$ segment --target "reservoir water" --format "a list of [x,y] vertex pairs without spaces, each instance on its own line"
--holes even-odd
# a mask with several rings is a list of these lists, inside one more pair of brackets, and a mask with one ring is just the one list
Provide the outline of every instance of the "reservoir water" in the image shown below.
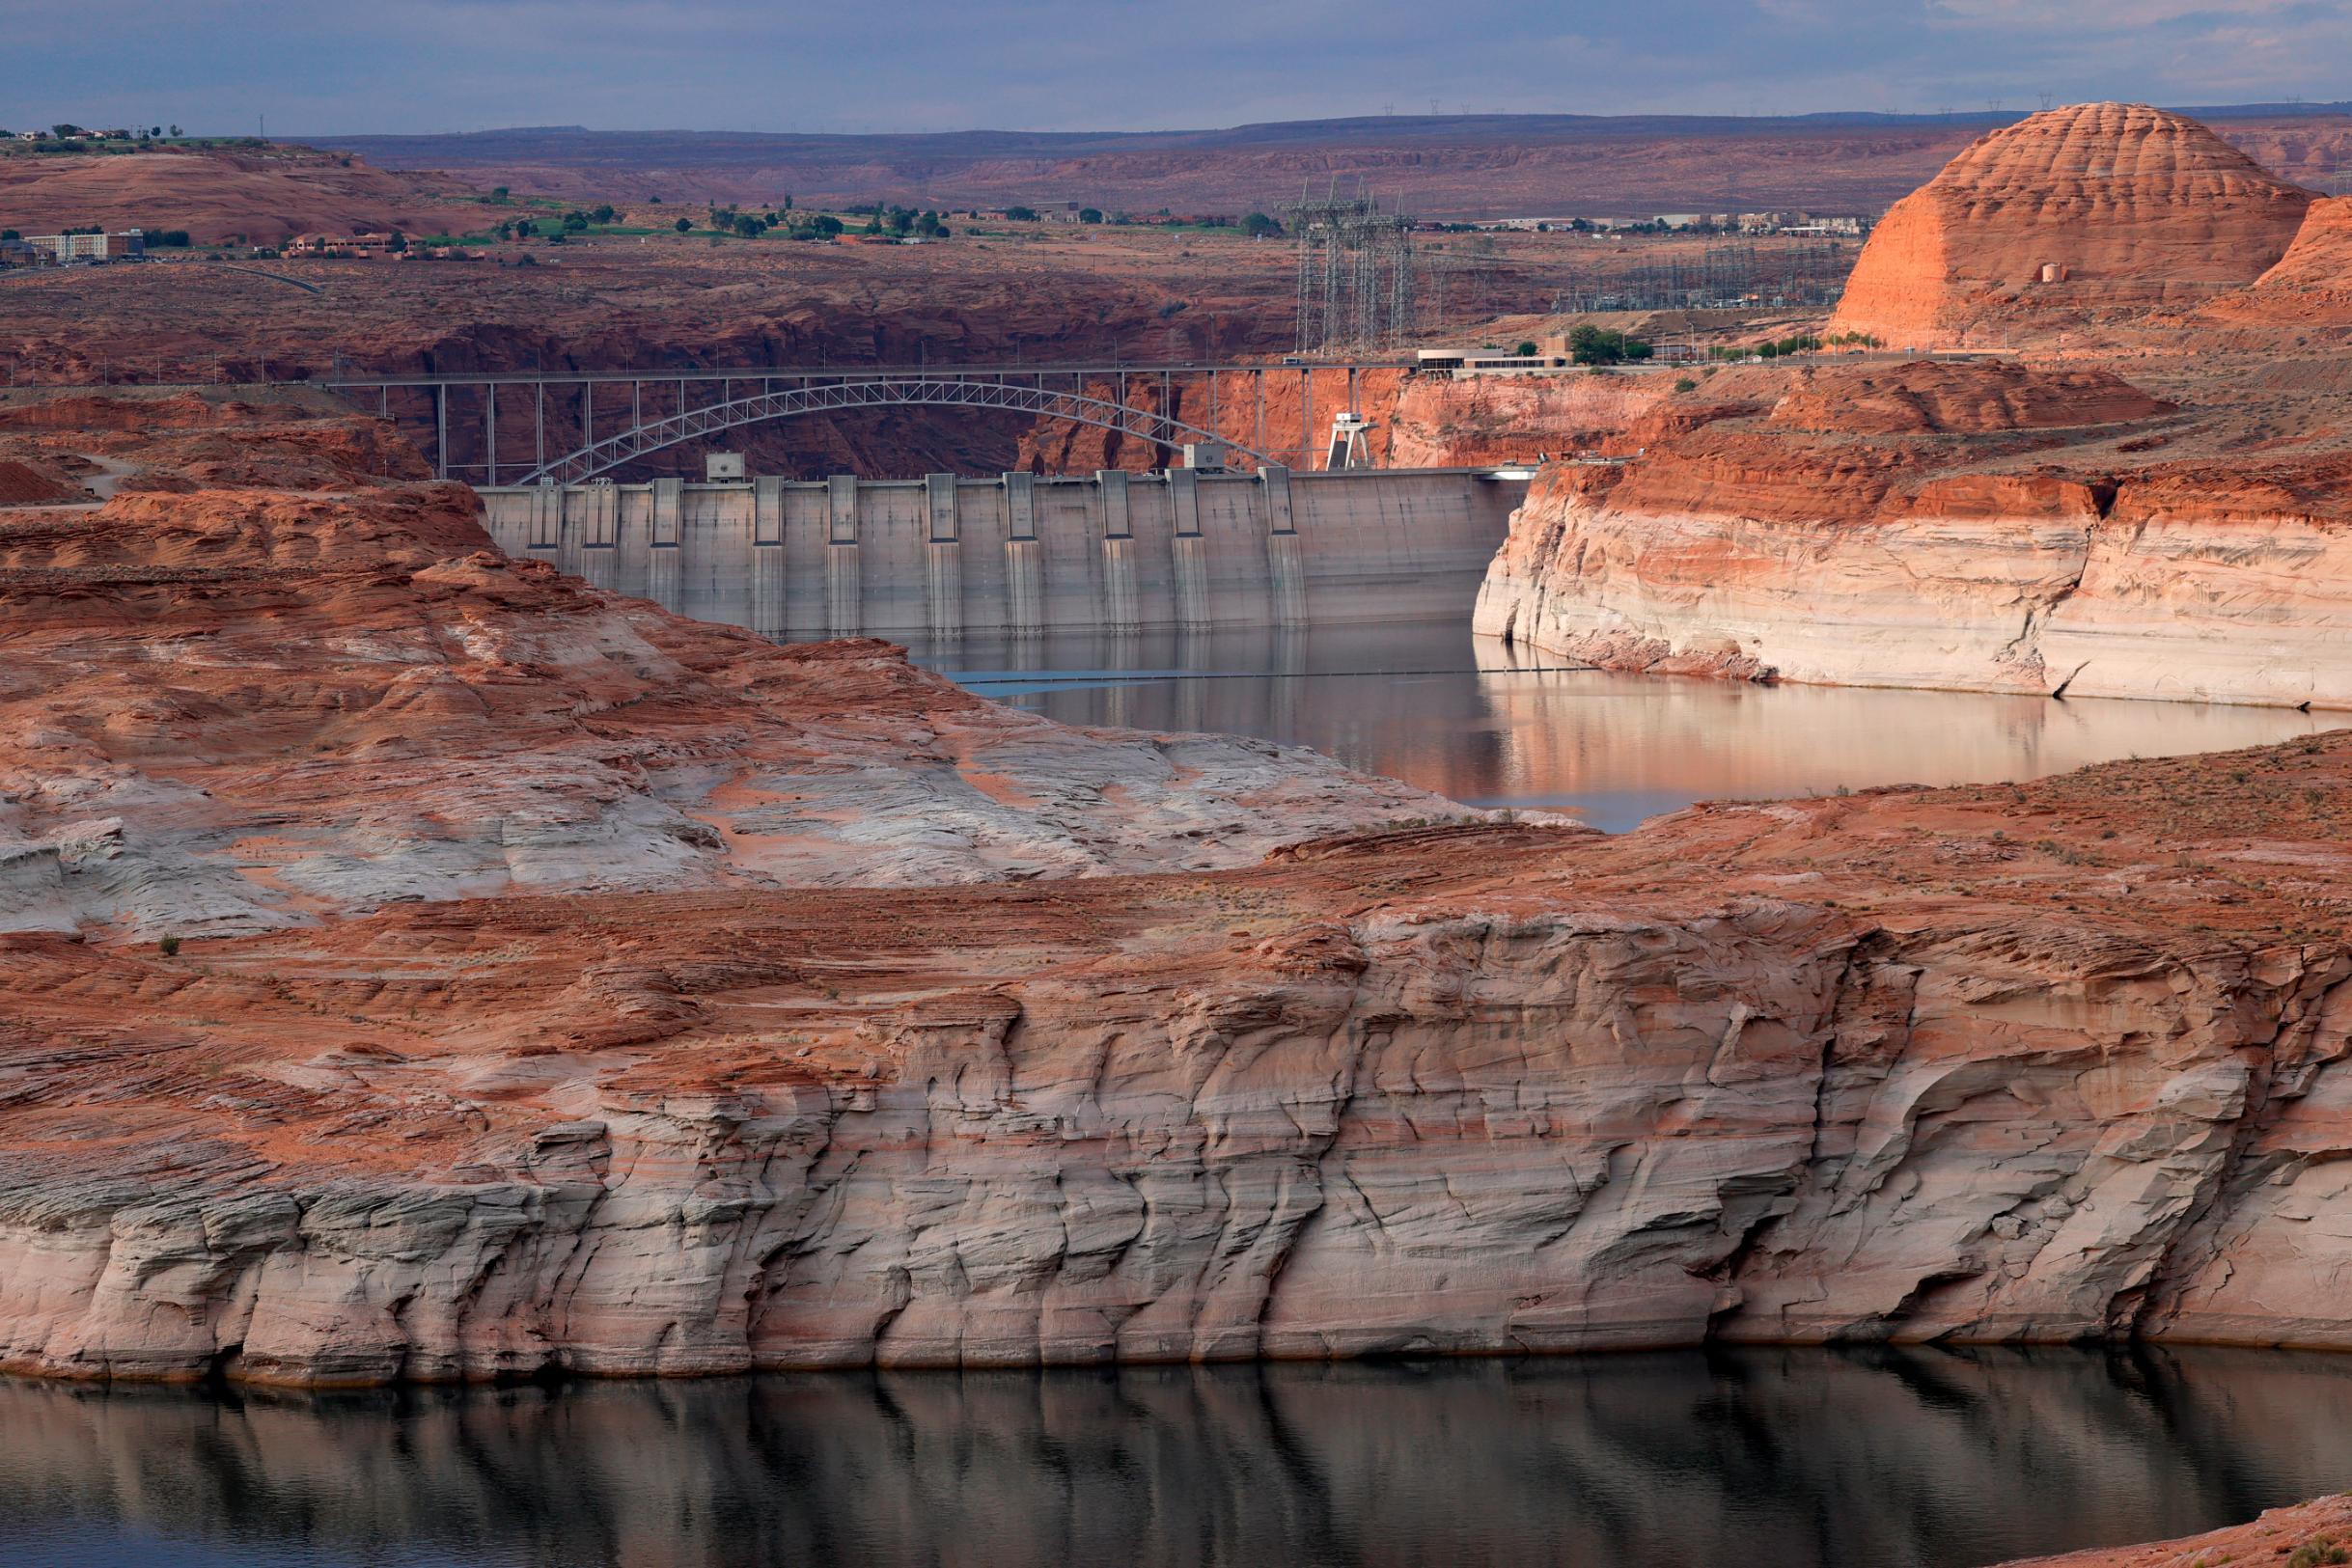
[[1303,631],[971,642],[913,650],[917,659],[980,692],[1071,724],[1233,732],[1313,747],[1357,768],[1397,778],[1472,806],[1559,809],[1610,832],[1702,799],[1789,797],[1896,784],[1939,784],[2027,780],[2108,759],[2237,749],[2342,726],[2347,716],[2209,704],[1754,684],[1565,670],[1559,659],[1473,635],[1463,626],[1410,622],[1390,626],[1314,628]]
[[[1604,1565],[1608,1568],[1974,1568],[2014,1556],[2193,1533],[2352,1484],[2352,1358],[2253,1351],[1722,1350],[1550,1359],[973,1373],[860,1373],[322,1394],[0,1383],[0,1564],[197,1568],[578,1568],[582,1565]],[[915,650],[973,689],[1068,722],[1237,732],[1301,744],[1469,803],[1563,809],[1613,832],[1701,798],[1796,796],[1888,784],[2023,780],[2107,758],[2248,747],[2336,726],[2342,717],[2216,706],[1726,684],[1574,672],[1453,628],[1408,625],[1280,635],[1059,641]]]
[[837,1565],[1552,1564],[1644,1568],[1965,1568],[2012,1556],[2197,1531],[2352,1483],[2352,1358],[2231,1351],[2114,1353],[2076,1351],[1737,1351],[1547,1359],[1025,1373],[773,1375],[718,1381],[303,1394],[0,1384],[0,1562],[51,1565],[152,1564],[165,1568],[324,1568],[328,1565]]

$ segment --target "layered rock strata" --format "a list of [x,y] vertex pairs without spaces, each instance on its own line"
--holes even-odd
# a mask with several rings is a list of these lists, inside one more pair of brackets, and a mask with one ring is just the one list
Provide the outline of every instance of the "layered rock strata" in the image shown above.
[[1478,629],[1610,668],[1817,682],[2344,707],[2352,704],[2352,522],[2343,501],[2352,459],[2325,451],[2146,464],[2181,423],[2170,406],[2105,372],[1924,362],[1804,373],[1768,417],[1716,419],[1619,464],[1554,466],[1538,478],[1480,591]]
[[2162,303],[2193,303],[2254,281],[2287,252],[2312,195],[2277,179],[2200,124],[2144,104],[2091,103],[2048,110],[1978,138],[1927,183],[1890,209],[1864,249],[1831,325],[1834,332],[1866,332],[1895,347],[1941,347],[2000,335],[2054,329]]
[[123,927],[157,937],[269,928],[400,901],[561,890],[936,882],[1245,864],[1287,839],[1456,809],[1405,785],[1351,774],[1313,753],[1228,737],[1073,730],[967,694],[874,641],[782,647],[741,631],[686,620],[494,551],[462,486],[431,483],[416,455],[377,422],[223,398],[47,401],[0,411],[0,437],[50,455],[70,449],[127,470],[105,505],[0,509],[0,931]]
[[2217,759],[2111,765],[2030,786],[1699,809],[1623,838],[1527,828],[1427,829],[1291,850],[1250,871],[993,889],[559,897],[403,907],[314,931],[192,943],[177,953],[15,937],[5,975],[7,1141],[0,1180],[0,1340],[8,1366],[51,1374],[337,1382],[869,1364],[976,1365],[1427,1351],[1557,1351],[1739,1340],[2172,1338],[2352,1348],[2352,1307],[2330,1282],[2352,1262],[2352,735]]
[[[1517,824],[1417,826],[1264,847],[1426,802],[1310,758],[1234,742],[1067,730],[968,700],[873,644],[780,650],[489,555],[459,492],[425,481],[378,426],[222,399],[45,411],[9,439],[107,469],[113,500],[0,513],[11,849],[0,948],[0,1367],[63,1376],[341,1383],[846,1365],[977,1365],[1778,1341],[2146,1337],[2352,1346],[2352,1310],[2330,1282],[2352,1262],[2352,733],[2227,757],[2108,766],[2030,785],[1693,810],[1623,838]],[[2025,396],[1936,404],[2031,410]]]

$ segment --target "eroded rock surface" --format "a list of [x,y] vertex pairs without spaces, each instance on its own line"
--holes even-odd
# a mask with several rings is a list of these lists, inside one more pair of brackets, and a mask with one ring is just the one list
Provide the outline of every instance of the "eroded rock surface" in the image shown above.
[[[858,1364],[967,1365],[1851,1339],[2164,1337],[2352,1347],[2352,1308],[2333,1282],[2352,1262],[2352,733],[2217,758],[2108,766],[2030,785],[1696,809],[1622,838],[1522,825],[1423,825],[1266,847],[1410,812],[1427,798],[1239,741],[1068,730],[968,699],[872,643],[781,650],[487,554],[460,491],[431,484],[377,426],[219,399],[29,416],[8,439],[106,470],[111,501],[0,513],[0,589],[10,606],[0,986],[0,1366],[43,1374],[329,1383]],[[1687,433],[1741,452],[1730,412]]]
[[2352,1307],[2332,1282],[2352,1263],[2352,948],[2348,948],[2352,736],[2205,760],[2111,765],[2028,786],[1694,810],[1624,838],[1525,828],[1430,829],[1304,847],[1247,871],[985,889],[567,896],[402,907],[329,927],[154,949],[15,937],[6,970],[8,1149],[0,1161],[0,1337],[9,1366],[64,1375],[236,1375],[304,1382],[850,1364],[955,1365],[1776,1341],[2160,1337],[2352,1348]]
[[1729,405],[1618,465],[1554,465],[1538,477],[1480,591],[1478,629],[1603,667],[1830,683],[2352,707],[2352,514],[2344,508],[2352,454],[2314,443],[2173,458],[2170,448],[2221,444],[2227,417],[2186,413],[2102,369],[1915,362],[1799,371],[1769,415]]
[[2046,330],[2160,303],[2193,302],[2255,280],[2288,250],[2313,195],[2276,178],[2197,121],[2144,105],[2091,102],[2051,109],[1984,135],[1953,158],[1934,179],[1890,209],[1866,246],[1832,322],[1833,332],[1864,332],[1898,348],[1951,346],[1965,340],[1985,347],[1988,333]]
[[388,903],[532,891],[955,881],[1244,864],[1292,838],[1457,810],[1396,783],[1351,774],[1313,753],[1230,737],[1073,730],[966,694],[872,640],[781,647],[740,631],[686,620],[494,552],[463,487],[431,482],[413,452],[375,421],[193,396],[152,400],[74,399],[0,410],[0,436],[44,452],[89,451],[129,469],[104,507],[0,509],[0,931],[114,925],[154,936],[271,928]]

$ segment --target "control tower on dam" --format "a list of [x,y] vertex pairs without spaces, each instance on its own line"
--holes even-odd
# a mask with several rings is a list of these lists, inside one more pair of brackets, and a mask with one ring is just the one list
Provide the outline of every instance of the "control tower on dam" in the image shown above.
[[1141,475],[1113,470],[1072,479],[1011,473],[982,481],[937,473],[919,480],[792,481],[769,478],[483,488],[489,530],[501,548],[682,614],[796,641],[856,634],[939,638],[1469,619],[1482,576],[1527,486],[1524,473],[1487,469],[1296,471],[1272,465],[1248,474],[1184,468]]

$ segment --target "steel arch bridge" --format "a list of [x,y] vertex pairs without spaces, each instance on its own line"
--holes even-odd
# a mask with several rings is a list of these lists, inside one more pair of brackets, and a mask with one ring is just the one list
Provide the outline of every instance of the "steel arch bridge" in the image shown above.
[[[484,487],[588,480],[679,442],[770,420],[893,407],[934,407],[1006,411],[1115,431],[1166,449],[1211,440],[1256,464],[1312,467],[1323,449],[1315,416],[1357,411],[1364,371],[1411,371],[1409,361],[1342,360],[1287,363],[1026,364],[429,372],[418,375],[337,372],[310,383],[408,424],[430,448],[437,477],[468,476]],[[1297,418],[1297,445],[1269,426],[1268,377],[1295,381],[1295,414],[1281,409],[1279,424]],[[458,458],[451,440],[470,429],[477,460]],[[1198,422],[1166,411],[1201,406]]]
[[1096,426],[1170,448],[1189,442],[1215,442],[1264,466],[1278,461],[1266,454],[1232,443],[1201,426],[1154,411],[1076,391],[1036,384],[917,375],[822,382],[764,391],[648,420],[528,469],[511,484],[575,483],[678,442],[757,423],[804,415],[895,407],[952,407],[1012,411]]

